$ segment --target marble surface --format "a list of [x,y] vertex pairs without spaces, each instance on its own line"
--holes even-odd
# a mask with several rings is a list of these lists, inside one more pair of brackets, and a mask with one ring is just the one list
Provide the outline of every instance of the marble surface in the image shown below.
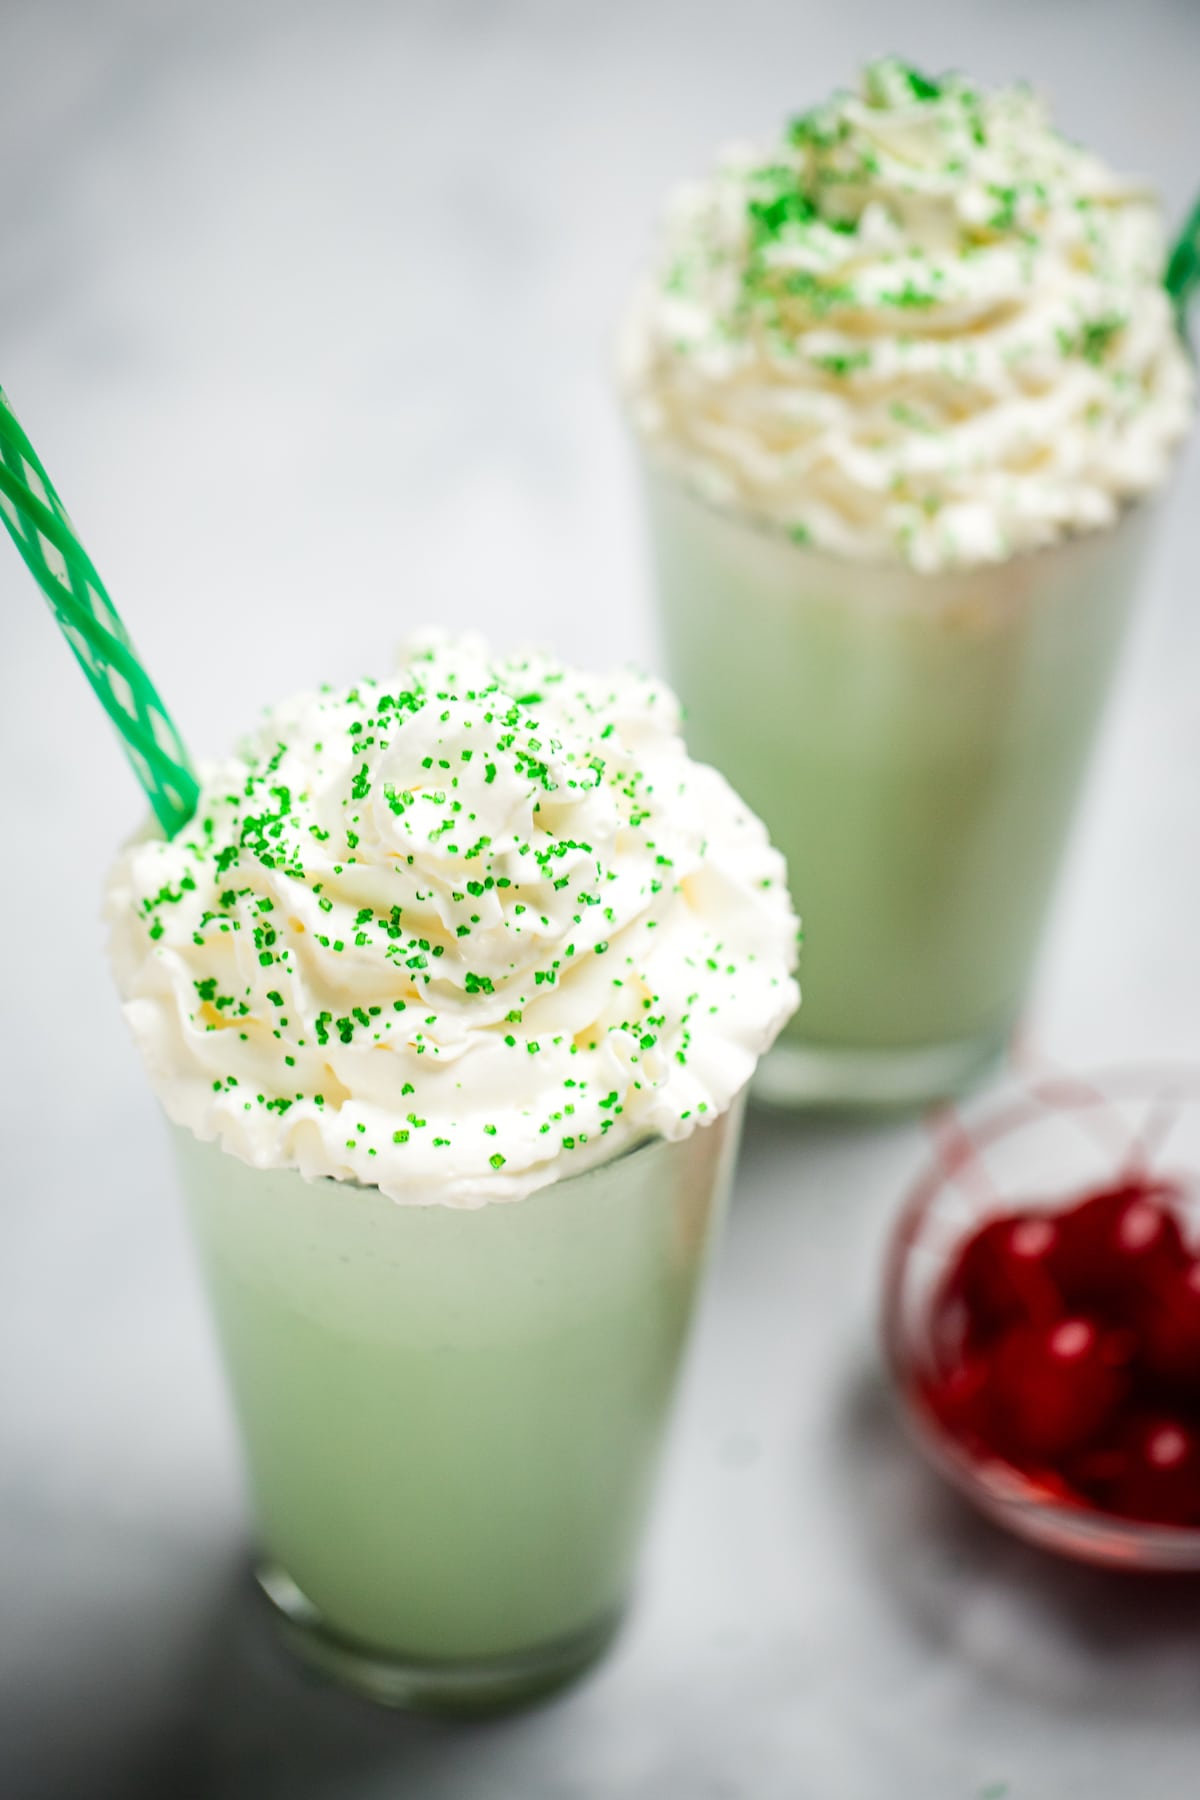
[[[926,1145],[919,1124],[863,1130],[752,1120],[734,1214],[696,1344],[635,1616],[611,1661],[566,1699],[506,1723],[457,1730],[380,1714],[308,1681],[278,1653],[252,1600],[236,1449],[158,1123],[109,993],[96,914],[101,871],[139,806],[104,723],[13,554],[0,556],[4,980],[3,1184],[0,1247],[0,1794],[15,1800],[939,1800],[1185,1800],[1200,1779],[1200,1588],[1060,1567],[978,1522],[919,1465],[900,1436],[878,1373],[872,1318],[883,1230]],[[1157,178],[1178,213],[1196,176],[1194,109],[1200,13],[1180,0],[984,3],[844,4],[482,3],[4,0],[0,8],[0,373],[192,743],[217,750],[270,694],[380,664],[408,625],[429,617],[554,640],[566,655],[656,657],[629,468],[608,382],[608,333],[664,184],[702,164],[716,139],[763,128],[899,38],[915,58],[1046,80],[1068,130]],[[1043,1056],[1077,1064],[1196,1054],[1200,994],[1196,534],[1200,465],[1193,450],[1182,468],[1047,943],[1027,1030]]]

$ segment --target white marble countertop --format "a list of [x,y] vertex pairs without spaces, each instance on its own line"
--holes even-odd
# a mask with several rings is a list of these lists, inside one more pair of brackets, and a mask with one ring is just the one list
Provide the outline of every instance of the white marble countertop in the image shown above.
[[[0,1238],[0,1785],[4,1800],[1007,1800],[1186,1800],[1200,1783],[1200,1585],[1115,1578],[1055,1564],[977,1522],[919,1466],[898,1433],[877,1371],[872,1312],[883,1229],[924,1148],[917,1125],[865,1131],[754,1119],[735,1209],[692,1361],[637,1612],[610,1662],[568,1697],[510,1722],[457,1730],[373,1712],[304,1678],[277,1651],[251,1598],[236,1450],[159,1127],[109,991],[96,915],[102,868],[139,807],[108,730],[15,557],[0,544],[3,883],[4,1172]],[[193,745],[216,751],[269,695],[380,664],[407,626],[433,616],[511,638],[544,636],[579,660],[655,655],[629,471],[607,377],[608,332],[666,182],[702,165],[716,139],[763,129],[899,39],[915,59],[1046,81],[1068,130],[1158,179],[1178,214],[1200,170],[1194,126],[1200,11],[1170,0],[963,4],[774,4],[325,1],[5,0],[0,9],[0,373]],[[1198,460],[1193,450],[1177,485],[1054,920],[1028,1026],[1044,1053],[1068,1063],[1196,1055],[1200,996]]]

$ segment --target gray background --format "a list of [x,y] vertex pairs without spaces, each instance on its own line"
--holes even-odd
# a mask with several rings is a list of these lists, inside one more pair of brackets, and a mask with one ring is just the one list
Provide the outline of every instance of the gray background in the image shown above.
[[[875,1367],[873,1306],[883,1228],[925,1148],[918,1124],[868,1131],[752,1120],[735,1212],[696,1346],[636,1616],[610,1663],[562,1702],[511,1722],[460,1730],[385,1716],[310,1683],[280,1657],[251,1601],[236,1451],[154,1109],[125,1039],[102,960],[97,898],[106,861],[140,809],[107,727],[15,557],[0,543],[4,1182],[0,1221],[0,1793],[8,1800],[351,1800],[402,1795],[424,1800],[1184,1800],[1200,1784],[1200,1590],[1062,1568],[978,1523],[919,1466],[899,1436]],[[1199,172],[1200,10],[1186,0],[864,3],[419,4],[0,2],[0,372],[194,748],[214,752],[271,696],[382,665],[407,626],[431,617],[550,640],[580,660],[655,655],[627,457],[608,382],[609,331],[666,183],[703,165],[721,138],[765,131],[885,48],[996,79],[1029,72],[1054,90],[1066,129],[1159,181],[1178,215]],[[1196,532],[1200,467],[1186,458],[1057,909],[1028,1028],[1043,1055],[1068,1063],[1194,1053],[1200,997]]]

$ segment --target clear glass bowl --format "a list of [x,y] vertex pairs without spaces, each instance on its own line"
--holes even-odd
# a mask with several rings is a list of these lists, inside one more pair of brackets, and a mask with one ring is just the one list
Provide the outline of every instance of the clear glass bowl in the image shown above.
[[930,1402],[928,1384],[949,1374],[948,1353],[935,1326],[941,1288],[966,1242],[990,1219],[1010,1213],[1052,1214],[1097,1191],[1136,1178],[1179,1183],[1183,1234],[1194,1256],[1200,1253],[1200,1069],[1175,1067],[1033,1078],[1001,1100],[965,1114],[948,1107],[931,1116],[937,1152],[905,1203],[891,1238],[885,1266],[882,1323],[885,1354],[906,1423],[919,1446],[935,1467],[992,1520],[1043,1548],[1095,1564],[1142,1570],[1200,1570],[1200,1526],[1150,1523],[1103,1510],[1051,1474],[1021,1469],[977,1440],[971,1448],[950,1431]]

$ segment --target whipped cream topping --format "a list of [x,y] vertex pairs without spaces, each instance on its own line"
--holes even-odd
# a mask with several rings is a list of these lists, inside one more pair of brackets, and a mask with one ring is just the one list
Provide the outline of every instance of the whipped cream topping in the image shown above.
[[622,382],[632,420],[652,453],[714,503],[746,511],[841,556],[904,560],[924,570],[996,560],[1114,520],[1122,504],[1159,486],[1192,416],[1193,376],[1161,281],[1166,253],[1159,209],[1146,186],[1120,177],[1052,129],[1043,103],[1024,86],[984,93],[956,74],[934,81],[892,58],[867,67],[860,85],[799,118],[767,150],[731,149],[707,181],[681,189],[669,211],[660,266],[636,297],[621,341]]
[[240,754],[204,772],[197,814],[173,842],[150,836],[125,848],[108,880],[112,960],[126,1015],[153,1084],[171,1119],[254,1165],[370,1183],[398,1201],[468,1205],[514,1198],[651,1136],[678,1138],[721,1114],[795,1007],[796,930],[782,858],[718,772],[688,759],[673,695],[658,682],[626,672],[608,678],[572,673],[541,654],[493,661],[479,639],[430,636],[410,649],[395,680],[303,695],[275,708]]

